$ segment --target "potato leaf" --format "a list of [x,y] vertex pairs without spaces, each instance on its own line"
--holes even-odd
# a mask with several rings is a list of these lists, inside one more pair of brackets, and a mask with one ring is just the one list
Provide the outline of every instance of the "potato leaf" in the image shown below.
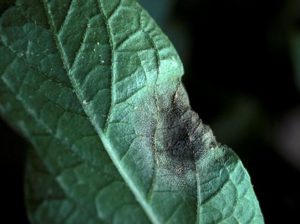
[[33,223],[146,223],[263,223],[261,212],[248,175],[238,157],[229,149],[217,143],[210,129],[202,123],[197,114],[191,110],[187,95],[181,83],[183,67],[174,47],[150,17],[135,0],[20,0],[2,15],[0,25],[1,114],[9,123],[23,134],[35,147],[29,154],[27,174],[27,195],[29,215]]

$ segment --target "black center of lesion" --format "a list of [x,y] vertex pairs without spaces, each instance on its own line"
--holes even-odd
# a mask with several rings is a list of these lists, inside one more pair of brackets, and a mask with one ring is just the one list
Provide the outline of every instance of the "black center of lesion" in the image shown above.
[[210,128],[204,125],[201,120],[195,112],[191,110],[189,103],[185,97],[185,92],[183,91],[177,90],[176,95],[170,105],[170,107],[165,110],[161,111],[161,116],[160,127],[157,134],[157,140],[160,142],[161,148],[160,152],[164,153],[169,158],[167,166],[172,170],[176,171],[176,174],[183,174],[190,170],[195,170],[195,163],[203,154],[206,151],[217,144],[211,132]]

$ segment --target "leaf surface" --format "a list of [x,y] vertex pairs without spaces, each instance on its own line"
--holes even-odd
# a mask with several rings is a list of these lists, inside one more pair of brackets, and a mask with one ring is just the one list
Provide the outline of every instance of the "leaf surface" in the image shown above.
[[[0,86],[0,92],[2,101],[1,108],[1,113],[5,115],[11,125],[21,131],[26,138],[33,144],[34,150],[29,151],[27,166],[26,191],[26,199],[31,223],[141,223],[139,222],[148,223],[148,219],[130,191],[112,165],[110,160],[102,160],[100,166],[95,166],[89,161],[75,150],[72,150],[72,146],[55,136],[43,125],[41,121],[33,116],[26,108],[22,101],[16,98],[8,88],[1,81]],[[103,158],[107,156],[99,141],[91,141],[87,144],[84,140],[86,136],[82,136],[83,144],[77,143],[77,147],[82,150],[86,150],[93,146]],[[134,214],[127,211],[134,211]]]
[[[20,0],[2,15],[0,28],[1,38],[0,52],[1,58],[0,68],[1,78],[1,112],[3,117],[26,136],[36,149],[30,154],[30,160],[27,189],[34,187],[31,175],[50,180],[36,184],[46,190],[46,195],[38,190],[29,191],[28,198],[44,201],[37,209],[33,209],[33,200],[29,200],[29,211],[33,222],[40,223],[44,216],[61,223],[64,218],[70,223],[81,223],[79,214],[88,209],[88,223],[144,223],[149,221],[156,223],[263,223],[261,212],[250,182],[250,178],[237,157],[231,150],[217,143],[210,129],[204,125],[196,113],[191,110],[186,93],[181,83],[183,68],[175,49],[148,14],[133,0],[92,0],[82,1],[72,0],[58,1]],[[53,192],[64,199],[53,203],[47,196],[47,192]],[[46,170],[43,177],[39,174],[39,170]]]

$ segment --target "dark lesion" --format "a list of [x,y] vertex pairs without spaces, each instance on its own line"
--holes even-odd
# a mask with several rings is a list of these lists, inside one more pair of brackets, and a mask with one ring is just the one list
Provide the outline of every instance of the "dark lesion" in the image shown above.
[[164,111],[161,111],[161,128],[157,129],[159,130],[158,138],[162,147],[161,152],[165,153],[170,160],[168,166],[171,166],[171,169],[175,171],[176,174],[183,174],[191,170],[196,170],[195,162],[207,151],[215,147],[217,143],[210,128],[203,124],[197,113],[193,112],[191,108],[183,86],[181,84],[177,89],[173,96],[172,101],[168,109]]

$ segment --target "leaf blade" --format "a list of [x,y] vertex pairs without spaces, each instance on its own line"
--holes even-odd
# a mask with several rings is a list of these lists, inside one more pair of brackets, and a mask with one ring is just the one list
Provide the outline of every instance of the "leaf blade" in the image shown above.
[[[49,93],[48,89],[43,89],[39,93],[39,98],[33,97],[37,94],[27,94],[26,89],[31,89],[36,86],[43,86],[39,81],[38,76],[45,77],[35,69],[31,70],[31,66],[25,67],[23,61],[18,58],[17,53],[12,52],[9,47],[5,47],[0,45],[1,54],[6,56],[1,65],[1,113],[12,125],[20,130],[34,146],[39,155],[41,155],[48,165],[47,169],[52,172],[52,175],[62,171],[63,168],[70,165],[68,161],[73,157],[79,157],[79,161],[85,165],[79,170],[71,171],[82,178],[88,190],[84,197],[82,195],[82,190],[76,190],[76,185],[74,186],[73,182],[67,181],[72,173],[62,175],[59,180],[65,192],[69,192],[68,197],[75,199],[77,205],[90,208],[90,211],[95,211],[101,212],[100,220],[105,220],[109,222],[114,219],[124,222],[131,223],[138,221],[129,216],[120,218],[120,211],[116,212],[109,211],[109,208],[118,208],[116,206],[129,201],[131,205],[129,207],[133,208],[133,204],[139,207],[132,195],[112,165],[95,133],[92,127],[85,126],[85,132],[77,128],[77,133],[74,137],[67,131],[73,127],[70,124],[70,120],[74,120],[70,111],[69,104],[74,102],[74,98],[69,96],[74,93],[63,85],[52,86],[52,91],[56,91],[61,98],[68,98],[69,103],[60,103],[63,105],[58,107],[47,97]],[[95,192],[96,188],[101,188],[107,179],[112,179],[120,183],[117,191],[110,196],[116,196],[118,199],[113,205],[108,207],[102,204],[109,204],[113,197],[109,198],[97,197],[97,204],[91,199]],[[38,113],[40,100],[36,99],[42,99],[51,105],[52,102],[51,111],[52,116],[57,116],[55,110],[65,110],[66,119],[59,128],[56,124],[52,126],[53,119],[47,121],[48,116]],[[22,64],[22,71],[28,70],[31,77],[27,82],[26,79],[21,79],[21,85],[14,85],[17,81],[11,76],[22,76],[17,72],[13,72],[11,66],[19,68]],[[142,210],[135,208],[138,219],[148,222]],[[93,223],[100,223],[95,212],[89,219]],[[63,158],[62,164],[57,163],[57,158]],[[97,170],[101,175],[91,171],[89,170]],[[100,175],[102,179],[103,183],[98,181]],[[39,214],[33,216],[40,220]],[[79,114],[77,118],[83,124]],[[16,57],[17,64],[10,62],[15,60]],[[25,59],[29,65],[30,58]],[[75,105],[71,105],[73,109],[77,109]],[[84,198],[90,198],[90,200],[84,201]],[[118,197],[121,192],[123,197]],[[105,212],[100,210],[106,208]],[[64,91],[65,87],[69,91]],[[90,133],[87,137],[85,133]],[[93,190],[88,186],[93,186]],[[33,81],[30,79],[36,77]],[[87,141],[84,138],[88,137]],[[78,139],[73,142],[77,137]]]
[[[23,106],[22,111],[29,114],[49,136],[65,146],[89,166],[95,166],[99,171],[105,163],[108,168],[119,172],[152,223],[170,223],[211,222],[213,215],[206,215],[205,204],[201,199],[206,197],[200,187],[202,183],[207,177],[205,163],[215,164],[213,157],[217,155],[219,146],[209,128],[203,125],[197,114],[192,111],[185,91],[181,83],[183,69],[179,58],[171,43],[145,11],[134,0],[112,1],[42,1],[33,0],[29,1],[18,1],[17,8],[13,8],[1,18],[1,43],[0,50],[3,55],[10,55],[11,61],[2,63],[3,71],[1,77],[2,82]],[[258,220],[263,222],[255,196],[252,191],[251,195]],[[226,170],[226,166],[217,163],[211,168]],[[82,196],[76,194],[77,203],[89,204],[91,200],[80,202]],[[245,172],[247,188],[251,185],[249,178]],[[103,149],[107,151],[116,168],[112,168],[111,161]],[[4,111],[7,120],[14,120]],[[81,140],[88,135],[88,141]],[[90,178],[83,181],[88,184]],[[31,127],[29,121],[25,126]],[[113,220],[110,215],[107,220]]]
[[261,211],[251,184],[250,178],[239,158],[231,150],[223,146],[219,146],[210,153],[209,152],[204,157],[203,161],[198,161],[197,163],[198,169],[203,172],[198,173],[197,179],[200,186],[201,192],[199,192],[201,200],[197,202],[201,205],[197,206],[199,210],[198,214],[203,214],[199,217],[200,223],[263,223],[263,217]]
[[[155,83],[164,82],[164,74],[172,75],[174,79],[182,75],[182,68],[181,63],[175,63],[174,60],[180,61],[179,60],[175,50],[173,48],[169,43],[168,39],[162,35],[160,31],[149,17],[149,16],[142,11],[135,1],[120,1],[120,4],[115,4],[113,3],[115,8],[110,8],[110,12],[105,12],[106,10],[102,9],[105,2],[98,1],[93,8],[98,7],[99,13],[105,21],[101,23],[99,21],[98,28],[102,24],[107,31],[108,36],[106,45],[110,46],[112,52],[110,56],[108,52],[106,58],[112,62],[110,66],[111,71],[107,74],[111,74],[110,83],[105,81],[103,83],[108,83],[106,89],[111,90],[106,93],[101,92],[101,94],[91,98],[96,102],[91,103],[89,99],[88,92],[92,89],[96,89],[95,93],[99,93],[99,86],[96,87],[92,85],[98,78],[91,78],[92,84],[86,86],[87,75],[90,67],[94,68],[95,65],[87,65],[82,63],[81,59],[82,59],[94,62],[96,60],[89,60],[87,59],[90,52],[93,52],[93,47],[102,42],[99,34],[99,41],[93,40],[89,40],[89,29],[85,30],[84,35],[81,39],[83,40],[80,47],[73,59],[66,59],[73,62],[73,64],[69,65],[70,71],[69,73],[71,82],[72,83],[82,105],[91,120],[97,119],[93,122],[98,124],[94,126],[96,129],[100,137],[118,170],[134,193],[138,200],[154,223],[164,222],[169,216],[164,209],[164,214],[161,213],[162,209],[160,207],[155,209],[157,202],[149,206],[147,199],[147,188],[150,186],[140,187],[140,186],[144,185],[143,181],[148,182],[148,185],[151,185],[152,177],[145,177],[145,175],[154,168],[149,167],[141,170],[147,171],[139,174],[141,178],[135,178],[135,182],[132,182],[132,177],[136,175],[137,172],[128,174],[129,172],[125,169],[126,165],[122,166],[118,158],[120,151],[124,150],[125,147],[120,147],[116,150],[111,145],[111,136],[106,137],[104,133],[107,129],[108,123],[112,123],[110,120],[113,115],[112,110],[118,100],[115,99],[117,94],[114,90],[114,85],[115,79],[120,79],[124,78],[124,72],[126,75],[126,70],[122,69],[123,72],[120,72],[120,66],[127,66],[123,63],[115,63],[114,55],[117,51],[114,46],[120,46],[124,47],[124,41],[128,37],[122,37],[122,35],[128,35],[128,33],[137,32],[137,28],[131,24],[132,32],[128,32],[128,26],[124,25],[125,28],[120,31],[112,31],[113,26],[108,21],[110,18],[117,17],[117,11],[121,12],[121,7],[130,8],[133,12],[130,11],[128,16],[126,9],[123,16],[126,17],[130,17],[132,21],[136,21],[135,17],[134,12],[141,16],[142,23],[144,23],[145,29],[150,29],[143,34],[149,36],[150,40],[148,44],[150,48],[154,51],[150,53],[154,55],[155,61],[151,63],[155,64],[154,68],[157,69],[157,77],[150,77],[151,81],[150,85],[155,85]],[[158,45],[161,44],[162,48],[166,48],[166,53],[158,50],[156,44],[153,40],[156,36],[152,37],[146,32],[151,32],[152,28],[155,33],[159,33]],[[64,51],[64,43],[66,43],[64,37],[59,37],[58,35],[59,46],[62,47],[61,51]],[[127,92],[127,89],[135,89],[135,86],[127,83],[123,91]],[[173,209],[176,207],[180,200],[180,198],[173,198]],[[97,25],[91,24],[89,18],[85,27],[92,28]],[[137,53],[133,50],[127,48],[124,52],[128,51],[134,57]],[[167,201],[170,208],[169,213],[170,215],[172,213],[171,201]],[[195,200],[187,192],[185,197],[190,197],[190,200]],[[163,198],[172,198],[165,192]],[[114,42],[112,40],[112,35],[118,36]],[[190,203],[187,203],[187,206],[182,206],[182,209],[188,208]],[[74,7],[73,12],[82,9]],[[124,151],[122,157],[130,154]],[[134,79],[144,80],[144,77],[139,77]],[[189,214],[196,211],[192,208],[188,214]],[[71,15],[68,22],[72,23],[72,17]],[[71,33],[66,30],[68,28],[63,28],[64,32]],[[170,68],[166,69],[165,63],[167,63]],[[104,100],[109,98],[111,98],[109,103]],[[68,39],[68,42],[74,42],[75,40]],[[174,87],[177,86],[178,80],[174,83]],[[140,70],[148,69],[141,66]],[[150,158],[149,152],[145,157]],[[118,88],[118,92],[122,92],[122,89]],[[123,48],[120,54],[122,55],[124,50]],[[118,74],[119,78],[113,77]],[[94,77],[98,74],[92,73]],[[160,217],[158,220],[156,212]],[[123,26],[118,26],[121,30]],[[107,93],[112,95],[107,97]],[[117,22],[121,21],[118,17]],[[140,25],[137,21],[136,26]],[[94,35],[91,31],[90,36]],[[171,58],[168,54],[171,52]],[[134,68],[128,68],[129,71]],[[92,47],[89,43],[93,43]],[[158,59],[162,56],[162,60]],[[128,161],[128,163],[132,163],[132,161]],[[134,132],[131,128],[132,134]],[[141,154],[139,158],[143,157]],[[75,39],[79,40],[76,36]],[[160,196],[156,199],[159,200]],[[53,16],[49,16],[50,19]],[[62,33],[61,36],[65,36]],[[145,36],[141,36],[145,39]],[[99,53],[101,56],[103,53]],[[119,62],[122,59],[118,59]],[[78,86],[82,83],[82,86]],[[116,133],[112,133],[113,136]],[[131,146],[133,141],[129,145]],[[157,187],[160,184],[156,184]],[[78,13],[73,13],[77,15]],[[119,67],[119,69],[114,68]],[[125,77],[125,79],[130,77]],[[118,97],[122,98],[123,96]],[[153,210],[154,207],[155,213]],[[119,1],[111,1],[115,2]]]

